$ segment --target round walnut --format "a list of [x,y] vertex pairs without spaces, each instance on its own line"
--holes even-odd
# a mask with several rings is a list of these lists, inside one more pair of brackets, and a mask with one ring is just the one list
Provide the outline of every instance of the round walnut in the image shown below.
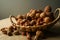
[[36,17],[39,18],[40,17],[40,13],[36,13]]
[[28,21],[24,23],[24,26],[29,26],[30,24],[28,20],[26,20]]
[[35,19],[34,21],[33,19],[30,23],[31,26],[35,25],[36,23]]
[[46,17],[46,13],[42,12],[40,15],[41,19],[42,18]]
[[30,17],[34,17],[36,12],[36,10],[33,10],[29,15]]
[[13,34],[11,31],[7,31],[7,34],[8,36],[12,36]]
[[44,12],[51,12],[52,9],[51,6],[47,5],[44,9]]
[[26,16],[30,16],[31,13],[29,11]]
[[12,33],[16,35],[20,35],[21,34],[19,30],[16,30]]
[[31,9],[29,12],[31,13],[34,9]]
[[18,19],[17,21],[17,25],[20,25],[20,23],[22,20],[23,19]]
[[7,29],[6,28],[2,28],[1,30],[3,34],[7,34]]
[[31,40],[31,36],[29,32],[27,35],[27,39],[30,40]]
[[45,17],[44,20],[45,23],[47,23],[51,22],[51,19],[49,17]]
[[46,12],[46,16],[51,17],[52,15],[52,13],[50,12]]
[[12,26],[11,25],[8,29],[8,31],[14,32],[14,27]]
[[42,18],[38,18],[36,22],[36,25],[38,25],[42,24],[43,20]]

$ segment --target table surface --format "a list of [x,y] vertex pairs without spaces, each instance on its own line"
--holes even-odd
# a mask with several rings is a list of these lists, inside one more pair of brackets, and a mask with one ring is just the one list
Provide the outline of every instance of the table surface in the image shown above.
[[[0,40],[27,40],[26,36],[18,35],[20,36],[8,36],[1,33],[3,32],[0,32]],[[4,27],[8,27],[12,24],[11,23],[9,18],[5,18],[7,19],[0,20],[0,29]],[[60,30],[60,24],[59,26],[60,23],[58,21],[57,23],[53,29],[51,30],[58,33],[60,33],[59,28]],[[42,39],[45,40],[60,40],[60,36],[54,36],[56,35],[52,36],[51,34],[51,37],[46,38],[48,39]]]

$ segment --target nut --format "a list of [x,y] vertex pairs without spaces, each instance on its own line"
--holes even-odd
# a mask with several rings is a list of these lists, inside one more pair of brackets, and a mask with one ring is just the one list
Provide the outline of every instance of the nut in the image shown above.
[[34,9],[31,9],[30,12],[31,13]]
[[42,21],[43,23],[43,19],[42,18],[38,18],[36,22],[36,25],[40,25],[41,23]]
[[48,5],[44,8],[44,12],[51,12],[52,9],[50,5]]
[[40,17],[40,13],[36,13],[36,16],[37,18]]
[[12,32],[14,31],[14,27],[12,26],[11,26],[7,29]]
[[26,19],[30,21],[33,19],[29,16],[27,16]]
[[52,13],[50,12],[46,12],[46,15],[49,17],[53,16],[52,15]]
[[13,34],[17,35],[21,35],[20,34],[19,30],[15,30],[13,33]]
[[49,17],[45,17],[44,20],[45,23],[47,23],[51,22],[51,19]]
[[2,30],[3,35],[4,34],[7,34],[7,30]]
[[27,34],[27,39],[30,40],[31,40],[31,35],[29,34]]
[[40,15],[41,19],[42,18],[46,17],[46,13],[42,12]]
[[34,17],[36,12],[36,10],[33,10],[29,15],[30,17]]
[[37,23],[36,22],[35,19],[34,21],[33,19],[30,23],[31,27],[32,26]]
[[24,25],[25,26],[29,26],[29,22],[25,22]]
[[36,35],[34,39],[35,40],[36,40],[40,37],[41,39],[43,36],[43,35],[42,31],[39,31],[39,29],[36,33]]
[[8,31],[7,34],[8,36],[12,36],[13,35],[11,31]]
[[36,12],[35,8],[34,11],[33,9],[31,14],[35,14]]

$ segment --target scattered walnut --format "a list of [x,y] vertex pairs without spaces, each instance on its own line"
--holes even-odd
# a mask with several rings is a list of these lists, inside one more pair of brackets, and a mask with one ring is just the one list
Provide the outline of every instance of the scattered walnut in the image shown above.
[[13,35],[11,31],[8,31],[7,34],[8,36],[12,36]]
[[13,34],[18,35],[22,34],[18,31],[20,30],[15,30],[13,33]]

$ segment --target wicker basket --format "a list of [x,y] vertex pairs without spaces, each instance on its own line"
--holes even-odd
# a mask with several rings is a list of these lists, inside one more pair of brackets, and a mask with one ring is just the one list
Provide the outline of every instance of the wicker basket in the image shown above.
[[[58,9],[59,13],[56,19],[49,23],[45,25],[41,25],[35,26],[21,26],[19,25],[21,31],[26,31],[31,32],[32,31],[33,33],[33,30],[36,31],[36,29],[41,29],[42,27],[43,30],[52,28],[53,25],[57,23],[57,22],[60,18],[60,8],[57,8],[54,13],[55,14]],[[10,20],[12,24],[12,25],[17,26],[16,23],[13,22],[12,18],[16,18],[15,19],[17,18],[14,16],[10,16]],[[44,27],[46,28],[43,28]]]

